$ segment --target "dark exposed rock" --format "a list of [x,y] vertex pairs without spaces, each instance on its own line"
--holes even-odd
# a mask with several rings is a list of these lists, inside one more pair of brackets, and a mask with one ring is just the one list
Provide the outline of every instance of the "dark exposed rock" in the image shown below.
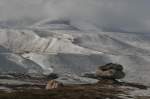
[[123,66],[118,64],[110,63],[108,64],[107,64],[103,66],[99,66],[96,71],[96,76],[99,77],[109,79],[121,79],[125,77],[125,73],[123,71]]
[[98,69],[100,69],[104,71],[112,69],[116,70],[121,71],[123,70],[123,66],[119,64],[109,63],[105,65],[99,67]]
[[51,80],[56,79],[60,76],[59,75],[55,73],[52,73],[48,75],[47,78],[47,79]]
[[99,66],[96,71],[96,73],[86,73],[82,76],[85,77],[92,78],[101,80],[102,79],[112,79],[112,80],[124,78],[125,74],[123,71],[123,66],[119,64],[110,63],[102,66]]

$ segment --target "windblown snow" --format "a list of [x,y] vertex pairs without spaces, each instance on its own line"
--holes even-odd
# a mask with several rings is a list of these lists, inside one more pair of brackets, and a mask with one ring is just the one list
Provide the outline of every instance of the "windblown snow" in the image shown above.
[[56,20],[58,21],[44,21],[36,24],[30,27],[27,27],[23,29],[0,29],[0,72],[10,72],[41,73],[48,74],[54,72],[60,74],[74,74],[81,75],[87,72],[94,72],[97,66],[112,62],[122,64],[125,68],[126,76],[125,80],[133,82],[138,82],[148,84],[150,84],[150,76],[149,78],[150,72],[150,39],[149,35],[133,33],[106,32],[99,32],[83,31],[73,26],[67,21],[62,21]]

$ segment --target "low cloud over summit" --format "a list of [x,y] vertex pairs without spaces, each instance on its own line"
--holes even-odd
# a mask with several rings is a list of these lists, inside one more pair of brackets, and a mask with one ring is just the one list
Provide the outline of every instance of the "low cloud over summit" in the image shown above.
[[150,32],[150,12],[149,8],[150,1],[148,0],[0,0],[0,19],[1,21],[6,20],[31,19],[38,20],[40,21],[45,19],[54,20],[59,19],[63,19],[71,21],[71,24],[81,29],[88,30],[93,30],[104,31],[102,30],[109,31],[116,31],[137,32]]

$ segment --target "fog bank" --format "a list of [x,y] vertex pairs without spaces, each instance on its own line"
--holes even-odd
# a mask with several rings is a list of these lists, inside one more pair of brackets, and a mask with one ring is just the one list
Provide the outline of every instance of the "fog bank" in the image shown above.
[[88,30],[109,31],[116,31],[137,32],[150,32],[150,12],[149,8],[150,1],[148,0],[0,0],[0,19],[1,21],[8,20],[20,20],[24,19],[28,20],[29,19],[38,20],[40,21],[45,19],[54,20],[61,19],[70,21],[72,25],[74,25],[79,28],[84,30]]

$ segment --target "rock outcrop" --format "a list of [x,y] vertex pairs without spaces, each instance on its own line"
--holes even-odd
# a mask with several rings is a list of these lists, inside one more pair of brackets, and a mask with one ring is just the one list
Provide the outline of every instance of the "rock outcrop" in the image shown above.
[[119,64],[110,63],[102,66],[99,66],[96,71],[96,75],[95,73],[96,77],[98,77],[108,79],[121,79],[125,77],[125,73],[123,71],[123,66]]

